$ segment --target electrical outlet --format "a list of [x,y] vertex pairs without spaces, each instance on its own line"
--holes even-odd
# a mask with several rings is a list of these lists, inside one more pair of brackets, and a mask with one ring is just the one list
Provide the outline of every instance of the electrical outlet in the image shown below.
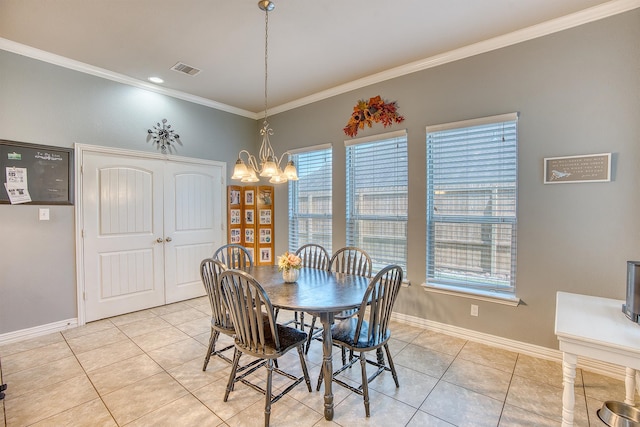
[[472,303],[471,308],[471,313],[470,311],[471,316],[478,316],[478,305],[473,305]]
[[50,219],[49,210],[48,208],[39,208],[39,220],[48,220]]

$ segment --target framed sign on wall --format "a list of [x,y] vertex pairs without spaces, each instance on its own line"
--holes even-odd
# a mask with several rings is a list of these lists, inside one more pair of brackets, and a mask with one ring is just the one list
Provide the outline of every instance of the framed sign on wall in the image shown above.
[[611,179],[611,153],[604,153],[600,154],[544,158],[544,184],[567,183],[600,182],[609,182]]

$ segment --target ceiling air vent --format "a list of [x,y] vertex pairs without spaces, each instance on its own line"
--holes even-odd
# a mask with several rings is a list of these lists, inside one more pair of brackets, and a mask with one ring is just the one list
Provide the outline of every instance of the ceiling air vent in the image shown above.
[[194,76],[201,72],[201,70],[183,63],[182,62],[178,62],[170,69],[172,70],[193,76]]

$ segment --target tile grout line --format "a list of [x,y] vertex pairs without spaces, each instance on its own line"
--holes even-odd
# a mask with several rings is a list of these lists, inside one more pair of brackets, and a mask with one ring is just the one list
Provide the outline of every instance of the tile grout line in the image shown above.
[[[102,396],[97,389],[95,385],[89,376],[84,366],[83,366],[74,350],[71,347],[67,339],[61,331],[62,337],[71,352],[81,368],[87,380],[88,380],[98,396],[100,400],[116,425],[119,426],[119,424],[116,420],[113,414],[109,408],[104,401]],[[58,415],[59,414],[52,415],[52,417]],[[117,328],[114,324],[113,326]]]

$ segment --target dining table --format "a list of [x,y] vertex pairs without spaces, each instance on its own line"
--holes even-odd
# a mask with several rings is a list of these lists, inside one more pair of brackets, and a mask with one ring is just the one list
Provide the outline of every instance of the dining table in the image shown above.
[[361,276],[304,267],[300,269],[299,278],[293,283],[285,283],[277,266],[254,266],[246,269],[263,287],[274,307],[281,310],[302,311],[319,317],[323,327],[322,337],[323,347],[323,359],[322,366],[324,386],[324,415],[326,420],[332,420],[334,413],[332,386],[333,365],[332,360],[332,342],[331,327],[334,322],[334,315],[345,310],[353,309],[360,306],[369,283],[369,278]]

